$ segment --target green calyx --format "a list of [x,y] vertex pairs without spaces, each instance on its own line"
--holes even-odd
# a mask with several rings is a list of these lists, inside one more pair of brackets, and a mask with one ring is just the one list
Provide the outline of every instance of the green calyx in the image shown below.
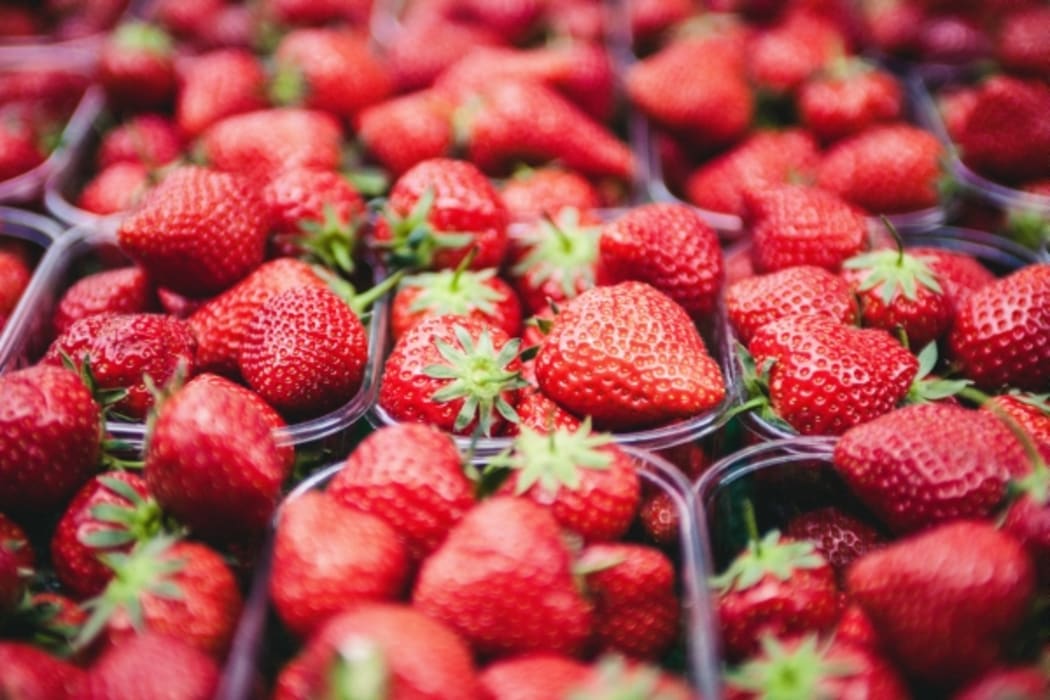
[[323,696],[324,700],[385,700],[389,697],[390,687],[390,671],[382,650],[372,640],[359,636],[352,636],[340,641],[328,670],[327,679],[327,691]]
[[522,236],[522,241],[529,249],[529,253],[511,269],[515,275],[531,274],[535,284],[540,285],[552,278],[558,278],[565,298],[571,298],[577,296],[577,281],[582,280],[586,289],[595,285],[594,268],[599,252],[600,226],[580,225],[580,212],[575,208],[565,208],[559,212],[556,219],[546,217],[538,222],[534,228]]
[[928,264],[920,258],[908,254],[902,251],[886,250],[875,251],[858,255],[844,262],[843,267],[848,269],[867,270],[868,274],[861,282],[858,289],[861,293],[876,289],[880,299],[884,304],[890,304],[899,292],[909,301],[915,301],[918,297],[919,285],[937,294],[943,294],[942,288]]
[[948,379],[932,375],[938,360],[937,343],[933,341],[924,347],[917,356],[919,366],[916,374],[904,398],[904,404],[927,403],[934,402],[958,395],[963,390],[972,385],[972,381],[964,379]]
[[421,195],[407,216],[401,217],[387,205],[383,205],[382,214],[389,226],[391,234],[390,241],[376,242],[376,247],[386,252],[386,263],[396,268],[426,269],[432,265],[434,254],[440,249],[452,249],[465,247],[473,242],[474,234],[467,232],[436,231],[428,220],[435,201],[436,195],[432,188],[427,188]]
[[597,681],[588,681],[586,688],[570,691],[566,700],[672,700],[678,696],[673,693],[659,691],[662,674],[658,668],[646,665],[629,666],[623,658],[618,656],[603,657],[598,663]]
[[747,590],[769,574],[782,581],[789,579],[794,572],[800,569],[813,569],[826,565],[826,560],[815,551],[812,543],[807,541],[781,541],[779,531],[773,529],[760,540],[752,540],[745,551],[740,554],[722,574],[711,579],[709,584],[720,593]]
[[518,476],[515,494],[522,495],[538,483],[547,494],[555,495],[563,487],[572,490],[578,489],[581,481],[581,469],[607,470],[612,465],[612,456],[600,448],[612,443],[612,435],[605,433],[593,433],[589,417],[579,427],[575,429],[559,428],[545,434],[522,425],[511,447],[490,461],[490,466],[501,467],[517,470]]
[[827,660],[827,646],[821,646],[816,635],[808,635],[793,648],[788,649],[772,636],[765,636],[761,639],[762,655],[725,674],[728,686],[753,693],[756,698],[763,700],[834,700],[822,686],[827,678],[848,677],[857,672],[852,664]]
[[128,505],[120,505],[112,503],[102,503],[94,505],[90,510],[90,516],[106,526],[80,535],[77,539],[87,547],[94,549],[110,549],[155,538],[164,528],[164,516],[159,504],[151,497],[144,498],[136,489],[126,482],[113,477],[103,476],[98,479],[107,489],[127,501]]
[[1050,242],[1050,215],[1034,211],[1017,209],[1009,212],[1005,227],[1007,235],[1017,243],[1031,249],[1038,250]]
[[93,398],[103,411],[103,417],[111,411],[113,406],[121,401],[127,396],[128,392],[127,388],[109,389],[100,388],[91,367],[90,355],[85,352],[79,365],[62,349],[59,356],[64,367],[76,373],[90,392]]
[[342,219],[330,203],[326,203],[323,208],[323,217],[321,221],[306,220],[299,223],[302,233],[291,238],[309,262],[317,262],[327,267],[349,275],[354,271],[353,251],[356,245],[356,238],[359,222],[352,218]]
[[798,432],[790,424],[778,415],[772,407],[769,383],[775,359],[769,358],[758,367],[753,357],[743,344],[736,342],[735,349],[740,369],[745,401],[738,405],[730,411],[730,418],[752,410],[763,420],[779,430],[789,432]]
[[306,78],[301,68],[293,63],[287,62],[282,62],[277,65],[269,85],[268,92],[271,101],[275,104],[281,106],[290,106],[302,104],[308,90]]
[[462,431],[476,419],[481,435],[490,436],[495,416],[499,415],[508,421],[516,423],[520,420],[514,408],[506,400],[502,394],[528,386],[519,372],[508,370],[508,366],[516,359],[520,341],[514,338],[497,351],[489,331],[481,331],[476,343],[466,328],[457,324],[453,329],[456,345],[437,339],[434,345],[444,362],[427,366],[423,371],[426,376],[450,381],[432,394],[431,399],[436,402],[443,403],[461,399],[463,404],[454,422],[454,430]]
[[160,56],[170,56],[174,49],[174,43],[171,37],[164,30],[157,26],[146,22],[130,22],[121,25],[114,33],[113,40],[120,48],[127,50],[145,51]]
[[443,270],[419,274],[407,277],[402,281],[401,287],[417,287],[420,291],[409,307],[413,313],[427,312],[465,316],[474,311],[479,311],[488,316],[495,316],[497,312],[496,304],[504,300],[504,296],[489,284],[496,274],[496,269],[473,271],[468,269],[476,256],[477,250],[475,246],[454,270]]

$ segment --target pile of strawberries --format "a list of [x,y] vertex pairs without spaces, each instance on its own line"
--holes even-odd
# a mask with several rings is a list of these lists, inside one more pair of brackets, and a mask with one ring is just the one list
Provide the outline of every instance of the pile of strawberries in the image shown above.
[[43,37],[61,40],[67,40],[91,37],[112,28],[128,8],[129,0],[87,0],[83,2],[71,2],[67,0],[46,0],[42,3],[28,0],[12,0],[0,8],[0,37],[4,42],[23,43],[38,41]]

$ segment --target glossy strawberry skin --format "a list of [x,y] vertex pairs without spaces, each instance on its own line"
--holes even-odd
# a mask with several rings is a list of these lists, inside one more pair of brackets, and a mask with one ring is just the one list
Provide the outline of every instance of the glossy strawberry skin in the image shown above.
[[188,137],[196,137],[213,124],[229,116],[265,107],[265,77],[262,66],[256,57],[244,50],[231,48],[213,51],[191,59],[186,68],[180,74],[180,89],[176,103],[176,122],[184,135]]
[[77,198],[76,203],[79,208],[96,215],[105,216],[130,210],[141,201],[151,184],[147,170],[141,164],[129,162],[119,162],[100,171],[97,175],[87,182]]
[[366,108],[358,114],[357,125],[358,137],[370,154],[394,176],[400,176],[415,165],[428,159],[446,157],[453,148],[452,105],[445,96],[430,90],[426,90],[393,98]]
[[0,249],[0,316],[6,316],[10,315],[30,281],[32,271],[27,259],[17,251]]
[[1045,79],[1050,78],[1050,41],[1046,38],[1050,32],[1050,11],[1044,6],[1033,5],[1032,7],[1019,9],[1004,17],[998,31],[997,40],[997,56],[1000,63],[1015,73],[1021,73]]
[[875,68],[840,78],[832,76],[812,79],[804,84],[799,91],[798,100],[801,121],[816,135],[823,140],[828,141],[859,133],[873,124],[894,120],[900,117],[902,109],[902,90],[893,75]]
[[1025,546],[1037,568],[1040,580],[1044,585],[1050,581],[1050,506],[1046,503],[1041,503],[1028,493],[1013,501],[1006,510],[1003,522],[1003,530],[1014,537]]
[[972,256],[941,248],[917,246],[908,249],[909,253],[922,259],[930,268],[938,280],[945,295],[951,300],[953,310],[957,310],[970,293],[994,281],[996,277]]
[[574,429],[580,425],[580,419],[564,409],[549,397],[544,394],[538,387],[530,385],[521,390],[515,407],[520,419],[519,423],[509,427],[507,435],[516,435],[523,426],[539,432],[550,432],[559,428]]
[[19,567],[34,568],[36,556],[24,530],[14,521],[0,512],[0,548],[14,555],[14,560]]
[[151,169],[170,163],[179,157],[182,151],[182,141],[175,125],[165,117],[158,114],[145,114],[132,118],[106,133],[101,142],[96,158],[99,168],[103,169],[118,162],[137,162]]
[[421,11],[407,15],[400,31],[395,34],[387,51],[389,64],[399,91],[405,93],[429,87],[442,72],[474,48],[480,46],[495,46],[503,43],[495,32],[480,25],[452,20]]
[[1020,445],[1005,425],[988,413],[945,404],[926,404],[906,407],[848,431],[836,445],[834,459],[836,468],[860,499],[894,532],[911,532],[953,519],[988,516],[1003,499],[1007,480],[1024,473],[1026,461]]
[[268,209],[272,228],[275,234],[297,236],[304,235],[303,223],[320,223],[325,220],[326,207],[331,208],[338,222],[352,231],[355,223],[365,210],[364,200],[353,186],[336,172],[310,167],[293,167],[285,170],[271,180],[263,190],[263,197]]
[[793,92],[837,54],[842,52],[845,40],[835,25],[824,17],[801,7],[790,11],[775,25],[755,35],[748,47],[748,70],[752,80],[760,86],[778,92]]
[[837,572],[841,573],[856,559],[879,546],[884,540],[883,536],[873,527],[861,520],[835,507],[827,507],[798,515],[789,522],[785,530],[786,534],[794,539],[811,541],[819,554],[824,557]]
[[1038,80],[1026,80],[1002,75],[993,77],[984,83],[959,135],[958,144],[965,163],[982,174],[1009,182],[1029,180],[1050,175],[1050,165],[1039,154],[1045,154],[1050,146],[1050,131],[1044,117],[1050,106],[1050,86]]
[[1034,569],[1021,545],[989,523],[965,520],[944,525],[870,553],[854,563],[847,575],[848,592],[870,616],[886,648],[905,672],[939,685],[958,685],[992,667],[1006,642],[1022,622],[1035,587]]
[[146,632],[130,639],[120,646],[109,650],[94,663],[88,673],[81,691],[84,700],[121,700],[157,693],[167,693],[169,697],[190,698],[208,698],[219,688],[220,670],[215,660],[177,637]]
[[0,644],[0,664],[5,672],[0,678],[0,693],[28,700],[65,700],[74,697],[83,681],[84,672],[70,663],[60,660],[29,644],[5,641]]
[[588,667],[579,661],[558,654],[529,654],[489,664],[479,676],[479,681],[488,699],[495,700],[546,700],[553,697],[564,697],[583,683],[589,676]]
[[113,104],[134,109],[162,107],[170,103],[175,94],[177,86],[173,52],[170,40],[159,28],[154,27],[147,35],[133,29],[130,33],[119,28],[109,36],[101,48],[98,63],[98,79],[104,88],[109,99]]
[[1037,392],[1046,390],[1050,385],[1050,264],[1032,264],[972,293],[958,310],[948,339],[951,356],[961,367],[964,376],[973,380],[980,388],[993,389],[1006,385]]
[[541,167],[513,177],[504,183],[500,193],[512,221],[527,221],[540,218],[545,214],[556,219],[561,210],[572,207],[584,214],[601,206],[601,199],[596,187],[582,175],[574,171],[551,167]]
[[562,308],[536,359],[536,374],[539,386],[547,395],[576,415],[593,417],[597,426],[613,429],[632,429],[696,415],[717,405],[725,396],[724,379],[716,363],[707,353],[702,340],[685,311],[659,291],[642,282],[629,282],[589,290]]

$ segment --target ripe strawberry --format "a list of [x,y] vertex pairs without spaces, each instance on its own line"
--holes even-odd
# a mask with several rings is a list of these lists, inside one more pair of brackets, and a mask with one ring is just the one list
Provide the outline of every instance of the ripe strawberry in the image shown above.
[[1022,700],[1039,700],[1050,695],[1050,679],[1045,670],[1034,666],[1023,667],[1000,667],[987,672],[953,696],[953,700],[1001,700],[1005,699]]
[[261,64],[257,58],[243,49],[230,48],[212,51],[190,59],[181,74],[181,87],[177,97],[175,114],[176,122],[185,136],[196,137],[213,124],[228,116],[265,108],[265,75]]
[[790,11],[773,26],[756,34],[747,49],[749,75],[759,87],[782,93],[795,91],[812,75],[828,64],[832,59],[843,53],[845,38],[833,22],[803,8]]
[[971,294],[959,308],[948,339],[952,359],[959,364],[965,377],[971,379],[980,387],[992,389],[1005,385],[1032,391],[1043,391],[1050,388],[1050,264],[1032,264],[996,281]]
[[278,23],[285,26],[306,25],[321,25],[341,20],[363,22],[368,18],[372,3],[367,0],[268,0],[266,6]]
[[825,507],[798,515],[790,520],[785,530],[787,536],[799,540],[807,540],[813,543],[815,551],[827,560],[837,573],[842,574],[849,565],[856,559],[881,545],[886,540],[876,529],[867,523],[835,507]]
[[56,335],[60,335],[76,322],[89,316],[105,313],[144,313],[154,310],[157,304],[154,290],[142,268],[132,266],[90,274],[80,279],[64,292],[54,312],[52,323]]
[[299,28],[291,31],[282,38],[274,55],[278,71],[271,91],[278,104],[295,104],[329,113],[350,122],[363,108],[380,102],[392,92],[392,81],[387,69],[379,59],[369,48],[365,37],[345,30],[324,28]]
[[782,643],[772,637],[763,638],[761,652],[727,674],[728,697],[734,700],[748,700],[766,697],[793,697],[878,698],[882,700],[906,700],[910,695],[908,689],[891,664],[871,651],[842,643],[837,638],[828,645],[819,644],[816,635],[809,635],[803,638]]
[[98,555],[115,552],[130,552],[134,544],[153,538],[162,528],[160,508],[148,493],[145,479],[138,474],[127,472],[115,472],[94,477],[80,489],[66,508],[56,527],[51,543],[51,561],[59,580],[67,591],[78,598],[86,598],[100,594],[113,576],[113,571],[102,563]]
[[513,266],[510,270],[509,275],[528,313],[538,314],[552,303],[560,304],[595,286],[599,271],[599,244],[601,233],[596,216],[572,207],[564,208],[542,220],[518,225],[511,238]]
[[937,188],[943,147],[933,134],[909,125],[896,124],[871,127],[867,130],[838,143],[828,151],[820,165],[817,181],[819,186],[836,193],[848,202],[873,214],[907,212],[935,206],[938,200]]
[[909,248],[909,253],[925,262],[937,279],[945,296],[951,301],[954,313],[970,293],[994,281],[996,277],[974,258],[966,254],[941,248],[916,246]]
[[511,425],[507,431],[507,435],[517,435],[525,428],[542,433],[549,433],[558,430],[576,430],[581,424],[580,419],[562,408],[534,385],[530,385],[521,389],[515,409],[519,417],[519,422]]
[[4,397],[0,410],[0,512],[37,516],[58,510],[97,469],[100,455],[101,413],[89,390],[73,370],[48,366],[36,366],[0,375],[0,392]]
[[406,93],[429,87],[442,72],[476,47],[498,45],[504,43],[495,32],[484,26],[452,20],[419,11],[406,17],[400,30],[391,37],[387,53],[387,59],[399,93]]
[[32,275],[32,271],[27,258],[18,251],[13,249],[9,250],[0,249],[0,316],[7,316],[11,314],[29,283]]
[[540,0],[513,0],[508,2],[494,3],[483,0],[449,0],[445,5],[446,10],[454,17],[461,17],[465,20],[475,22],[493,30],[500,36],[510,42],[520,41],[534,29],[534,26],[542,17],[546,5]]
[[277,679],[274,700],[311,700],[321,697],[351,696],[366,686],[366,692],[386,693],[391,700],[426,697],[477,700],[481,698],[469,648],[459,636],[447,626],[407,606],[386,604],[364,604],[331,619],[281,672]]
[[476,166],[464,161],[436,158],[419,163],[400,177],[393,186],[383,215],[376,223],[373,235],[377,246],[395,266],[416,266],[426,269],[456,268],[475,246],[477,250],[471,266],[474,270],[500,266],[507,251],[507,211],[494,188]]
[[552,698],[568,697],[568,693],[588,679],[589,669],[583,663],[562,655],[538,653],[519,656],[489,664],[478,677],[483,691],[490,700],[548,700]]
[[407,330],[400,338],[387,358],[379,393],[378,403],[394,420],[402,422],[423,422],[457,434],[468,435],[477,430],[485,436],[499,434],[507,423],[518,421],[513,407],[517,399],[517,391],[526,384],[520,377],[519,342],[494,326],[468,317],[438,316],[422,319]]
[[999,63],[1013,73],[1029,74],[1033,77],[1040,77],[1044,80],[1050,79],[1050,42],[1047,38],[1050,33],[1050,9],[1036,4],[1010,13],[1004,17],[998,29],[996,40],[996,52]]
[[591,416],[599,427],[610,429],[635,429],[695,416],[719,404],[725,396],[724,378],[685,311],[662,293],[642,282],[626,282],[608,287],[597,287],[582,294],[561,310],[536,359],[536,376],[541,390],[575,415]]
[[156,284],[189,296],[207,296],[224,290],[244,277],[264,260],[266,232],[265,206],[246,181],[237,176],[194,166],[184,166],[174,170],[152,190],[140,207],[123,219],[117,234],[122,249],[145,269]]
[[541,163],[558,160],[566,167],[594,177],[608,177],[630,180],[637,166],[629,148],[610,131],[552,89],[541,84],[522,81],[491,82],[468,100],[464,108],[467,158],[487,173],[503,173],[516,162]]
[[582,652],[593,628],[594,616],[592,607],[578,592],[572,578],[570,555],[562,539],[557,522],[547,510],[527,500],[509,497],[495,497],[477,506],[455,526],[439,549],[423,562],[412,596],[415,609],[450,626],[465,638],[477,654],[489,657],[546,651],[577,655]]
[[176,636],[196,648],[217,659],[223,657],[232,638],[243,603],[232,572],[219,553],[198,543],[159,538],[137,546],[130,554],[107,554],[103,561],[114,569],[114,577],[101,595],[91,601],[91,615],[78,640],[79,647],[89,643],[100,633],[107,648],[122,646],[144,631]]
[[892,74],[863,61],[853,60],[832,67],[828,72],[810,78],[799,88],[798,105],[801,122],[821,140],[831,141],[862,132],[874,124],[899,119],[902,113],[902,89]]
[[84,672],[72,664],[53,657],[47,653],[28,644],[8,641],[0,641],[0,668],[4,669],[0,677],[0,692],[3,696],[28,700],[72,700],[78,692],[83,681]]
[[45,160],[46,155],[38,145],[32,131],[25,125],[9,122],[4,119],[0,119],[0,181],[8,180],[29,171],[40,164]]
[[629,19],[632,40],[636,47],[648,45],[657,40],[659,36],[677,24],[689,18],[694,12],[694,6],[691,0],[636,0],[628,5]]
[[1043,459],[1050,459],[1050,403],[1045,396],[1016,392],[992,397],[982,404],[982,410],[990,411],[1001,416],[1004,412],[1008,418],[1016,423],[1028,435],[1036,449],[1043,453]]
[[198,342],[197,363],[200,371],[218,372],[225,375],[236,376],[238,370],[238,359],[251,321],[259,309],[268,301],[282,292],[302,286],[323,286],[325,282],[310,264],[291,258],[278,258],[262,264],[241,281],[205,303],[190,315],[188,323]]
[[442,270],[405,277],[401,282],[391,304],[390,316],[391,336],[396,341],[409,327],[423,318],[444,315],[469,317],[499,328],[511,337],[516,337],[521,329],[522,308],[517,296],[509,284],[496,275],[496,269],[477,271],[457,268],[456,270]]
[[151,9],[157,22],[174,33],[187,38],[195,34],[203,32],[208,24],[213,21],[220,11],[224,0],[158,0]]
[[1006,483],[1012,477],[1024,473],[1026,462],[1022,448],[1006,426],[991,414],[946,404],[925,404],[906,407],[848,431],[835,446],[834,464],[853,491],[888,528],[895,532],[909,532],[954,519],[988,516],[1004,497]]
[[705,163],[691,173],[685,182],[684,191],[689,201],[699,207],[718,212],[739,215],[744,213],[744,192],[749,189],[759,189],[778,184],[785,184],[795,179],[810,177],[816,170],[819,160],[817,145],[811,136],[797,129],[789,129],[782,131],[758,131],[727,152]]
[[203,154],[215,169],[244,175],[259,181],[269,181],[285,170],[302,167],[324,170],[337,170],[341,160],[341,131],[337,122],[329,115],[319,111],[290,108],[263,109],[237,114],[218,121],[208,128],[201,137],[201,146]]
[[959,14],[934,13],[929,15],[919,28],[918,51],[922,59],[933,63],[950,64],[965,66],[990,58],[992,48],[989,33],[977,19],[963,16]]
[[99,169],[104,169],[118,162],[132,162],[139,163],[151,169],[170,163],[178,158],[182,151],[182,142],[176,127],[168,118],[157,114],[144,114],[132,118],[105,134],[97,152],[96,159]]
[[367,331],[353,308],[330,288],[319,286],[304,286],[287,290],[274,296],[261,306],[247,325],[238,360],[239,371],[252,389],[284,415],[315,417],[349,402],[361,386],[369,353]]
[[588,213],[602,206],[601,197],[594,185],[578,172],[550,166],[522,170],[503,183],[500,194],[509,212],[512,221],[529,221],[541,218],[545,215],[557,220],[563,209],[572,208],[580,212],[582,218],[588,218]]
[[510,449],[490,461],[490,467],[497,466],[513,470],[499,492],[528,498],[549,509],[562,527],[579,535],[587,542],[616,540],[627,531],[638,509],[640,493],[640,482],[633,459],[613,443],[611,435],[591,433],[589,422],[573,428],[537,431],[521,426]]
[[728,318],[738,338],[746,345],[760,328],[769,322],[796,314],[823,315],[846,324],[855,324],[858,317],[857,303],[846,281],[825,269],[809,265],[799,265],[767,274],[744,278],[728,286],[725,292],[725,305]]
[[610,698],[620,693],[633,698],[647,698],[663,700],[698,700],[698,696],[684,680],[662,669],[626,660],[619,656],[606,657],[591,665],[589,676],[568,697],[585,699],[594,698]]
[[302,638],[309,636],[337,613],[366,601],[393,601],[399,596],[407,580],[408,560],[406,548],[390,525],[376,517],[348,507],[333,497],[322,492],[310,491],[286,503],[281,509],[276,531],[272,570],[269,586],[271,600],[281,620],[293,633]]
[[453,108],[446,96],[432,90],[424,90],[418,92],[393,98],[366,108],[359,113],[357,121],[357,138],[364,146],[367,152],[394,176],[399,177],[416,164],[429,159],[447,156],[452,151],[453,141],[452,114]]
[[756,273],[772,272],[797,265],[815,265],[835,272],[846,259],[861,252],[867,237],[867,222],[862,214],[835,194],[814,188],[792,185],[786,185],[745,192],[745,224],[751,228],[753,237],[752,260]]
[[1041,155],[1050,151],[1050,129],[1044,117],[1050,108],[1050,85],[1038,80],[1025,80],[1001,75],[990,78],[981,87],[974,105],[958,138],[958,145],[965,163],[983,174],[1009,182],[1021,181],[1050,176],[1050,161]]
[[812,543],[795,541],[782,536],[775,530],[768,533],[759,541],[752,541],[722,574],[712,579],[711,584],[717,593],[717,604],[725,653],[731,659],[744,659],[758,650],[761,637],[766,634],[782,637],[809,631],[821,632],[833,626],[840,613],[840,605],[834,570],[816,551]]
[[675,570],[670,560],[657,549],[643,545],[612,543],[590,545],[583,550],[576,564],[576,569],[583,572],[585,589],[595,605],[595,640],[599,652],[617,652],[635,659],[657,659],[673,644],[678,632],[680,607],[675,588]]
[[26,533],[15,521],[0,513],[0,548],[12,555],[17,566],[32,569],[35,565],[35,553]]
[[952,86],[941,91],[936,98],[938,108],[948,136],[955,142],[959,141],[971,113],[979,98],[979,87],[973,86]]
[[109,650],[94,663],[87,674],[78,696],[86,700],[129,700],[146,697],[165,697],[174,700],[204,700],[213,696],[219,687],[220,671],[215,660],[176,636],[147,633],[137,635],[118,647]]
[[174,44],[171,37],[160,27],[143,22],[128,22],[120,26],[110,34],[101,48],[97,74],[111,104],[128,109],[137,109],[163,107],[171,102],[176,93],[176,78],[174,62]]
[[864,556],[853,564],[847,575],[848,594],[867,611],[889,653],[904,672],[935,684],[957,686],[993,667],[1005,645],[1024,620],[1030,599],[1035,590],[1035,577],[1032,565],[1020,544],[987,522],[958,521],[906,538]]
[[201,382],[191,381],[163,402],[153,423],[145,453],[145,475],[149,489],[163,509],[200,536],[227,542],[249,542],[262,535],[275,507],[281,485],[288,472],[284,453],[277,447],[270,418],[239,391],[222,390],[223,381],[216,379]]
[[869,617],[860,606],[854,603],[849,603],[844,610],[834,631],[834,638],[836,642],[866,649],[875,650],[880,650],[881,643]]
[[85,211],[102,216],[129,211],[140,203],[152,184],[147,169],[139,163],[121,162],[110,166],[101,171],[85,184],[76,201],[76,206]]

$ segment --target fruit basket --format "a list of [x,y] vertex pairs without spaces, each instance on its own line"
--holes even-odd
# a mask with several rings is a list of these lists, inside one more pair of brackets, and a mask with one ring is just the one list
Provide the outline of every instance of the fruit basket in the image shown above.
[[[48,248],[62,231],[51,220],[29,212],[0,206],[0,253],[3,257],[4,269],[3,281],[4,287],[2,296],[4,308],[0,309],[0,339],[7,325],[14,325],[16,316],[21,314],[18,304],[30,282],[32,273]],[[5,365],[5,356],[0,352],[0,369]],[[0,340],[0,347],[5,347],[5,341]]]

